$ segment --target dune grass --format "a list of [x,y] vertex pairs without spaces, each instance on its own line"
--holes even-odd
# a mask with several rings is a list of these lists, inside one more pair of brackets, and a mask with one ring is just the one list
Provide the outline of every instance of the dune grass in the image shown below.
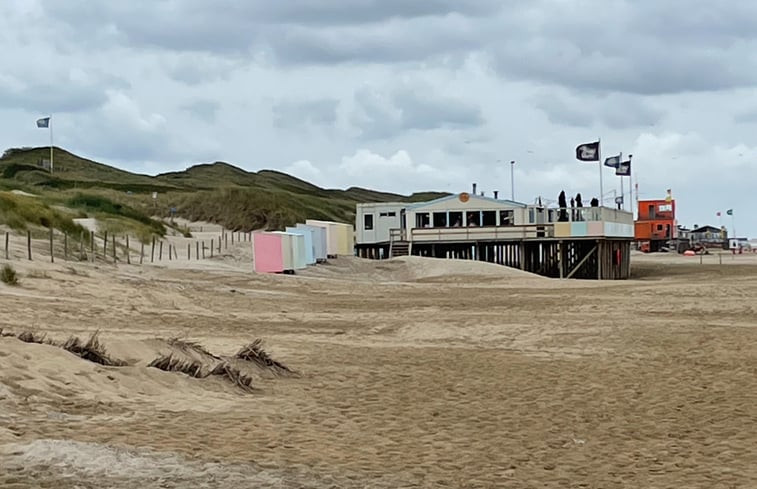
[[11,265],[5,264],[0,270],[0,281],[8,285],[14,286],[19,284],[18,276],[15,270]]
[[[60,148],[55,148],[55,170],[53,174],[38,166],[40,160],[49,158],[49,147],[33,148],[10,148],[0,158],[0,189],[19,189],[39,195],[41,201],[68,207],[79,213],[105,221],[105,231],[119,233],[131,231],[144,242],[154,235],[165,236],[166,225],[153,217],[164,219],[173,216],[216,223],[233,230],[280,229],[309,218],[354,223],[356,202],[415,201],[428,200],[448,194],[435,192],[419,193],[407,196],[352,187],[346,190],[322,188],[281,172],[270,170],[251,172],[223,162],[194,165],[186,170],[161,174],[154,176],[135,174],[77,156]],[[0,223],[7,222],[17,229],[23,229],[26,222],[39,222],[31,216],[3,211],[0,201]],[[176,228],[183,235],[189,234],[187,229]]]
[[15,230],[21,231],[29,229],[29,226],[51,227],[74,236],[78,236],[87,231],[83,227],[73,222],[72,218],[59,210],[54,209],[38,197],[32,197],[0,191],[0,221]]

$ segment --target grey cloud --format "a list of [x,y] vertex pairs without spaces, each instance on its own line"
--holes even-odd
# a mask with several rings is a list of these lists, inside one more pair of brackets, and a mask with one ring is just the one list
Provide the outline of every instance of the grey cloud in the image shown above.
[[[504,76],[513,79],[524,79],[582,90],[644,94],[664,94],[688,91],[710,91],[751,85],[757,82],[757,57],[754,53],[757,42],[757,8],[750,5],[732,9],[723,9],[710,2],[634,2],[626,1],[606,2],[587,2],[579,12],[571,3],[535,2],[533,9],[516,13],[508,20],[512,36],[492,51],[495,67]],[[550,9],[540,8],[550,4]]]
[[544,90],[533,98],[534,106],[544,112],[550,122],[559,125],[578,127],[588,127],[597,124],[620,130],[636,127],[652,126],[658,123],[665,114],[662,110],[653,106],[641,97],[628,95],[616,94],[601,97],[585,96],[575,93],[564,93]]
[[757,123],[757,108],[752,108],[743,111],[735,115],[733,119],[735,123],[749,124],[753,124]]
[[180,107],[185,111],[206,122],[211,123],[215,121],[217,113],[220,109],[220,105],[217,101],[211,100],[196,100]]
[[128,86],[126,82],[120,79],[112,77],[94,78],[92,80],[78,79],[56,73],[38,74],[36,79],[29,74],[20,77],[10,76],[0,79],[0,105],[11,108],[19,108],[43,113],[60,112],[73,112],[84,111],[99,107],[107,100],[107,90],[117,88],[124,88]]
[[166,67],[168,75],[173,79],[189,85],[198,85],[212,81],[229,79],[233,72],[244,65],[245,61],[239,58],[231,57],[218,58],[199,53],[182,53],[165,61],[164,66]]
[[335,99],[323,99],[319,100],[295,101],[287,101],[278,103],[273,106],[273,119],[275,127],[287,129],[290,128],[301,128],[309,125],[318,126],[332,125],[336,122],[337,116],[337,109],[339,101]]
[[459,129],[474,128],[484,124],[484,118],[478,105],[463,100],[437,94],[427,87],[411,89],[404,87],[387,94],[366,89],[358,90],[354,95],[355,109],[352,115],[352,123],[358,127],[365,138],[380,139],[395,136],[400,133],[411,130],[426,131],[440,129]]
[[[51,18],[57,19],[68,34],[79,36],[82,43],[87,43],[91,31],[95,29],[111,33],[114,44],[130,43],[181,52],[210,52],[233,56],[270,52],[278,62],[286,64],[326,64],[350,61],[370,61],[374,62],[415,60],[452,50],[470,50],[480,43],[479,32],[469,24],[470,19],[495,12],[500,6],[493,0],[439,0],[435,1],[381,0],[362,0],[347,3],[335,0],[271,2],[267,1],[239,2],[229,0],[211,3],[195,0],[178,3],[163,1],[108,2],[91,5],[84,0],[69,0],[62,2],[47,0],[45,6]],[[80,12],[86,8],[88,16],[81,17]]]

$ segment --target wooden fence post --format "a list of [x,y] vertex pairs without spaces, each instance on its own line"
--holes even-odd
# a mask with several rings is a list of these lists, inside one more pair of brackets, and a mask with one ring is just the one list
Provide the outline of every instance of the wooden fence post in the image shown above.
[[162,261],[163,242],[162,240],[161,240],[159,243],[159,261]]
[[140,255],[140,265],[144,264],[143,263],[144,255],[144,242],[141,242]]
[[222,251],[222,235],[223,234],[219,235],[218,246],[218,254],[220,255]]
[[31,232],[29,229],[27,232],[27,246],[28,256],[28,260],[32,260],[31,238]]
[[151,263],[155,262],[154,261],[155,247],[155,238],[153,235],[152,239],[151,252]]
[[108,261],[107,260],[107,249],[108,235],[107,230],[105,233],[104,231],[103,244],[103,254],[104,260]]
[[129,237],[127,233],[126,238],[126,258],[127,264],[130,264],[130,248]]
[[112,256],[114,263],[114,265],[117,261],[116,245],[117,237],[114,235],[112,238]]
[[84,233],[81,233],[80,236],[80,253],[79,260],[81,261],[83,256],[85,256],[84,253]]
[[225,231],[224,234],[224,249],[228,249],[228,235]]
[[64,260],[67,261],[68,261],[68,236],[66,232],[64,232]]
[[215,239],[211,238],[210,249],[210,257],[213,258],[214,248],[214,240]]
[[49,235],[50,251],[50,255],[51,263],[54,263],[54,240],[53,233],[54,231],[52,225],[49,229]]
[[5,259],[8,260],[9,260],[9,232],[6,232],[5,235]]
[[94,232],[95,231],[90,231],[90,249],[91,247],[90,254],[90,261],[94,263],[96,259]]
[[234,233],[232,230],[231,235],[231,243],[233,247],[234,244]]
[[188,261],[191,260],[191,243],[187,243],[187,259]]
[[171,261],[173,257],[172,256],[172,245],[173,244],[169,243],[168,248],[168,257],[169,261]]
[[196,260],[199,260],[200,258],[199,253],[199,241],[196,241]]
[[205,248],[206,250],[205,246],[204,241],[202,241],[202,258],[205,259]]

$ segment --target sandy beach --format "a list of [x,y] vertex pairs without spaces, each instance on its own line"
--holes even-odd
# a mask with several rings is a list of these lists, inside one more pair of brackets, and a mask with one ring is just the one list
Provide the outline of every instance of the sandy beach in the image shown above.
[[[757,256],[687,257],[676,255],[633,255],[633,280],[609,282],[546,279],[496,265],[409,257],[382,262],[343,257],[293,276],[252,274],[248,243],[238,243],[229,251],[200,263],[181,259],[150,266],[11,260],[21,279],[19,287],[0,285],[0,429],[0,486],[6,488],[286,487],[345,488],[447,487],[716,488],[757,486]],[[151,361],[176,349],[175,339],[200,344],[215,357],[231,357],[244,345],[259,337],[272,357],[296,371],[297,375],[279,375],[260,367],[247,369],[255,390],[248,392],[219,376],[196,378],[147,366]],[[21,342],[16,335],[26,330],[58,344],[73,335],[86,339],[96,330],[109,355],[126,363],[118,367],[92,363],[54,345]]]

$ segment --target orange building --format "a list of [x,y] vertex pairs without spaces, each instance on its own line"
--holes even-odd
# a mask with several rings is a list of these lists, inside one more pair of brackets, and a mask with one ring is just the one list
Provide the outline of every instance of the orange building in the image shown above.
[[634,236],[636,241],[642,241],[642,251],[657,251],[669,241],[677,238],[677,231],[675,213],[675,201],[670,197],[666,199],[650,200],[642,200],[638,201],[638,216],[635,222]]

